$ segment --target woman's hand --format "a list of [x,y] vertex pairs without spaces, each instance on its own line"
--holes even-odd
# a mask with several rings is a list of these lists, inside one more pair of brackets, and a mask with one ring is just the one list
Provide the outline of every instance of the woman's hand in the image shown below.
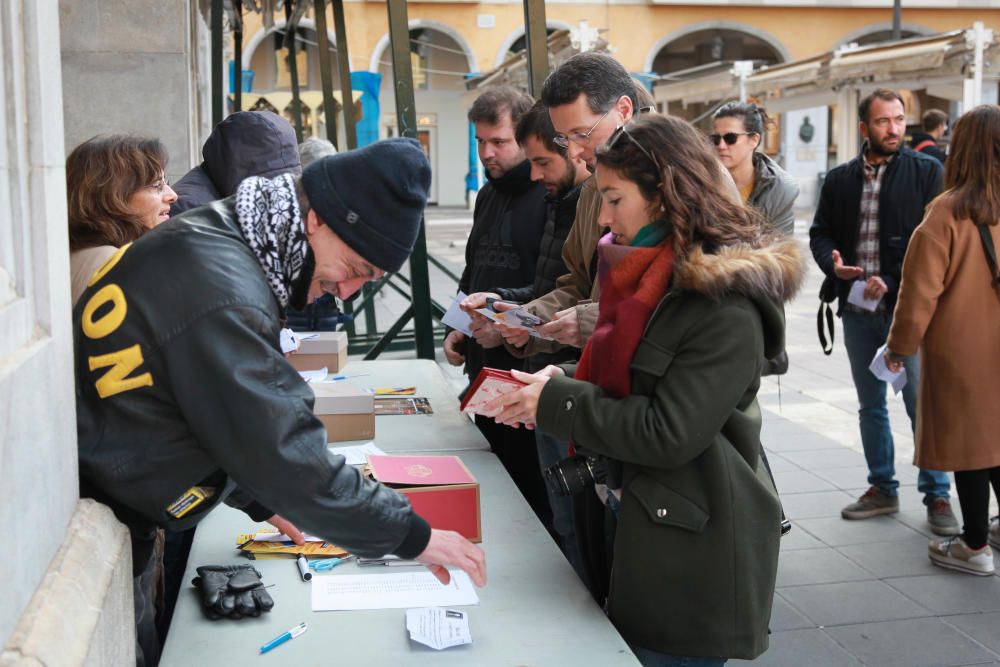
[[510,371],[514,378],[527,384],[523,388],[503,395],[486,404],[484,408],[484,414],[493,417],[496,422],[517,428],[523,423],[528,429],[533,429],[535,425],[538,401],[544,386],[553,375],[562,374],[562,370],[554,366],[549,366],[537,373],[531,374],[515,370]]

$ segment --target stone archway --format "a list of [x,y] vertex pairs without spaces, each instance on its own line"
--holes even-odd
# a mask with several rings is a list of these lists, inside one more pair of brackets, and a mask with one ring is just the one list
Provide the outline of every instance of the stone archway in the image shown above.
[[[880,22],[867,25],[849,33],[836,42],[835,48],[841,47],[851,43],[856,43],[863,46],[884,41],[891,40],[892,22]],[[937,31],[915,23],[901,23],[901,38],[930,35],[935,34]]]
[[782,43],[770,34],[747,24],[724,20],[696,23],[666,35],[655,43],[648,53],[645,63],[645,71],[663,74],[717,61],[738,60],[761,60],[770,64],[791,61],[790,53]]
[[[519,40],[522,41],[526,33],[524,27],[519,27],[507,35],[498,49],[494,62],[494,67],[498,66],[504,62],[511,54]],[[546,32],[549,36],[553,31],[565,29],[572,32],[576,29],[568,23],[556,20],[546,20]]]
[[[469,72],[478,72],[478,67],[473,50],[465,38],[455,29],[438,21],[423,19],[414,19],[407,22],[411,34],[417,30],[429,30],[444,34],[453,41],[456,46],[463,52]],[[385,33],[376,44],[372,52],[369,65],[369,71],[378,72],[386,51],[390,45],[389,33]]]

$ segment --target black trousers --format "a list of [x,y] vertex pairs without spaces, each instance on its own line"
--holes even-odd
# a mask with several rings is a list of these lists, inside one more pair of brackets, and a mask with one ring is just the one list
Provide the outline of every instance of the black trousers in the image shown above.
[[955,483],[964,522],[962,538],[971,549],[979,549],[986,545],[988,540],[989,508],[989,492],[991,483],[998,498],[1000,498],[1000,466],[992,468],[968,471],[955,471]]
[[491,450],[499,459],[521,493],[545,527],[552,533],[552,514],[540,469],[537,452],[537,446],[533,431],[525,428],[515,428],[497,423],[491,418],[476,414],[475,423],[489,443]]

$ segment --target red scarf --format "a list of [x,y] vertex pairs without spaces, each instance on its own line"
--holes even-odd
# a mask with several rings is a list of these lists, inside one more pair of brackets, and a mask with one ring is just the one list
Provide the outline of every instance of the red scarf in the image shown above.
[[614,245],[611,234],[607,234],[598,242],[598,277],[601,289],[598,320],[577,367],[575,378],[588,381],[599,386],[610,395],[620,398],[630,394],[630,365],[650,317],[668,289],[672,273],[674,252],[669,240],[653,248]]

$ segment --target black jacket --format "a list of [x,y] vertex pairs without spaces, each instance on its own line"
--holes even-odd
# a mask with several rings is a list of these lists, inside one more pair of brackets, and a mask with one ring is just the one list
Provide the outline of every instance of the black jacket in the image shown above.
[[[530,163],[526,160],[500,178],[488,180],[477,196],[472,229],[467,243],[465,256],[466,262],[458,288],[467,294],[492,290],[498,286],[521,286],[533,284],[541,240],[546,221],[544,186],[530,180]],[[503,346],[487,350],[478,345],[474,339],[467,339],[465,347],[465,371],[473,379],[484,366],[505,369],[522,367],[522,361],[510,355]]]
[[[894,307],[901,278],[902,264],[911,234],[923,219],[925,207],[942,189],[943,168],[937,160],[903,147],[886,168],[881,187],[879,201],[880,275],[889,289],[884,298],[890,313]],[[860,207],[863,184],[863,148],[861,154],[849,162],[834,168],[827,175],[822,188],[819,202],[810,231],[810,245],[815,261],[827,276],[834,277],[832,253],[835,249],[839,251],[845,265],[855,265],[860,225]],[[843,309],[852,281],[836,280],[839,313]]]
[[[546,220],[540,246],[533,284],[517,288],[500,287],[490,290],[500,295],[502,299],[518,303],[526,303],[551,291],[555,286],[557,279],[568,271],[562,257],[563,244],[575,220],[577,204],[583,184],[576,186],[557,198],[546,197]],[[565,347],[557,352],[540,354],[529,357],[525,360],[525,369],[531,373],[550,364],[565,363],[579,358],[580,349],[571,347]]]
[[932,143],[920,149],[919,152],[933,157],[943,164],[944,164],[947,157],[945,152],[939,147],[935,138],[928,134],[920,131],[915,131],[912,135],[910,146],[916,150],[916,147],[930,140]]
[[233,195],[241,181],[251,176],[272,178],[284,173],[301,174],[301,168],[295,132],[287,120],[273,113],[265,111],[233,113],[217,125],[202,148],[203,163],[192,169],[172,186],[178,197],[171,207],[171,217],[187,210]]
[[[312,413],[313,392],[281,354],[279,343],[279,306],[235,219],[232,197],[170,220],[123,249],[118,260],[83,293],[74,312],[79,468],[83,493],[107,502],[130,527],[154,524],[177,530],[192,526],[237,485],[241,492],[306,530],[360,555],[396,554],[413,558],[426,547],[431,529],[399,493],[369,480],[328,450],[325,429]],[[192,486],[212,486],[215,496],[179,520],[170,516],[165,508]]]

